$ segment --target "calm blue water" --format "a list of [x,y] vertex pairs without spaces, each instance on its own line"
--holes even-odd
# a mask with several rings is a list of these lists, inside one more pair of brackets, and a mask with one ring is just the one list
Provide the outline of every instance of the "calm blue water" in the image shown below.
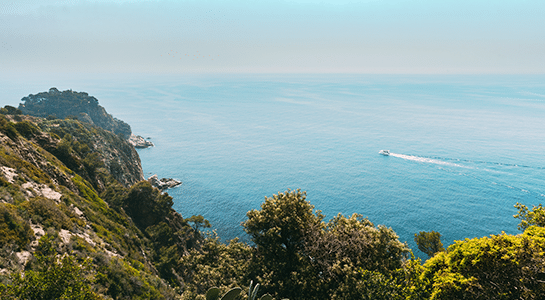
[[[156,147],[139,151],[146,176],[174,177],[183,181],[183,185],[168,192],[174,197],[175,209],[185,217],[201,213],[224,240],[239,236],[247,240],[240,224],[249,210],[258,208],[265,198],[290,188],[307,190],[307,199],[329,219],[339,213],[347,214],[360,213],[375,223],[391,227],[421,257],[413,240],[414,232],[434,230],[441,232],[446,246],[457,240],[501,233],[518,233],[513,204],[537,205],[545,200],[545,76],[344,76],[334,75],[312,76],[246,76],[238,75],[115,80],[84,84],[82,88],[57,86],[61,89],[85,90],[96,97],[109,112],[131,124],[134,133],[151,137]],[[393,154],[388,157],[377,154],[380,149],[389,149]]]

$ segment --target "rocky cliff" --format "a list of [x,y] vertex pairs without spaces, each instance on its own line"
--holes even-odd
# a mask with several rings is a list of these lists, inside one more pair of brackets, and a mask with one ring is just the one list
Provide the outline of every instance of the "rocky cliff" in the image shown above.
[[183,286],[176,270],[179,259],[199,243],[200,235],[172,207],[172,198],[144,181],[139,158],[135,150],[126,140],[111,132],[74,119],[47,119],[17,114],[0,114],[0,299],[33,298],[37,295],[50,299],[177,299],[179,294],[170,285]]
[[24,116],[6,116],[7,121],[13,121],[15,127],[22,131],[22,136],[55,156],[69,168],[93,184],[99,190],[104,189],[104,184],[98,175],[101,169],[110,174],[126,188],[144,179],[140,159],[135,149],[127,141],[108,131],[99,129],[87,123],[71,119],[56,119],[50,120],[22,115]]

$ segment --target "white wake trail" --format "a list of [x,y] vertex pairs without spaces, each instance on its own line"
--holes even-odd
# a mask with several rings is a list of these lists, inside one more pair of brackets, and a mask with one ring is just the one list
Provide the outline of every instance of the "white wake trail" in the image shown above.
[[453,163],[430,158],[407,155],[394,153],[390,153],[390,156],[392,156],[408,160],[425,163],[430,163],[439,165],[448,166],[458,167],[471,169],[471,167],[469,167]]
[[[466,169],[479,170],[490,172],[500,172],[500,171],[485,169],[474,167],[467,166],[432,158],[415,156],[411,155],[407,155],[389,152],[389,156],[400,158],[407,160],[423,163],[428,163],[442,166],[457,167]],[[463,172],[457,174],[470,177],[480,181],[486,182],[490,184],[501,186],[505,188],[519,190],[524,193],[531,194],[539,198],[541,197],[545,197],[545,193],[533,191],[523,188],[513,186],[507,183],[502,183],[483,178],[480,176]],[[519,167],[521,166],[515,165],[499,164],[493,163],[498,165],[511,166]],[[448,169],[440,168],[446,171],[450,171]],[[476,162],[479,163],[486,163],[484,162]],[[465,162],[471,162],[470,160]],[[521,167],[527,167],[526,165]],[[542,167],[537,169],[543,169]]]

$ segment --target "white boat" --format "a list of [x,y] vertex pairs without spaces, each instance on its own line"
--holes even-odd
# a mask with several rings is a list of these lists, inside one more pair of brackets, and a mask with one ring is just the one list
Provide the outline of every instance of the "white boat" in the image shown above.
[[380,150],[379,153],[380,154],[387,156],[391,155],[390,154],[390,151],[388,150]]

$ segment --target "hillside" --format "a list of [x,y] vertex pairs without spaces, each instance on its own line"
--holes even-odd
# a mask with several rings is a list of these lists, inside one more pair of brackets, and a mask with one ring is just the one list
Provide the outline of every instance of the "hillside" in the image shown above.
[[134,148],[125,140],[110,132],[73,119],[53,120],[21,115],[0,115],[0,283],[14,283],[14,278],[6,275],[24,271],[39,276],[45,276],[54,261],[60,269],[63,265],[57,255],[68,258],[64,267],[72,266],[85,277],[94,274],[88,293],[116,299],[174,299],[177,295],[168,280],[176,277],[160,255],[162,238],[169,239],[170,252],[182,254],[198,242],[199,237],[183,218],[171,208],[172,198],[156,189],[143,179],[139,158]]

